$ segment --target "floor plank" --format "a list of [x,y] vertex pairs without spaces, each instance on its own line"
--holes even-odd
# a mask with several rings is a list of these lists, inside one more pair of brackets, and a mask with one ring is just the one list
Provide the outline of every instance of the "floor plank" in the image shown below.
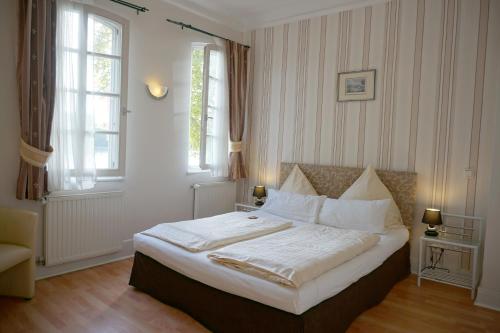
[[[127,285],[132,263],[132,258],[122,261],[38,281],[36,287],[37,296],[31,301],[0,296],[0,332],[175,332],[209,332],[205,328],[183,312],[162,303]],[[347,331],[351,333],[368,332],[372,333],[413,332],[437,333],[446,332],[477,332],[500,333],[500,313],[473,305],[467,290],[423,280],[422,288],[417,288],[415,276],[411,276],[396,285],[382,303],[359,316]]]

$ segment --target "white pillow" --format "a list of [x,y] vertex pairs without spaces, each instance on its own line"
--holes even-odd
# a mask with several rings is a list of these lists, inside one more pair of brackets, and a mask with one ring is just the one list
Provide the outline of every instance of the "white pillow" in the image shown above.
[[320,224],[346,229],[352,229],[376,233],[383,233],[385,228],[384,222],[391,203],[390,199],[378,200],[340,200],[327,198],[320,211],[318,222]]
[[280,191],[296,193],[306,195],[318,195],[314,188],[298,166],[299,165],[295,165],[280,189]]
[[309,223],[316,223],[320,209],[327,196],[322,196],[304,195],[288,192],[286,192],[269,189],[267,198],[265,203],[261,208],[261,210],[286,218]]
[[390,199],[391,202],[390,207],[385,220],[385,227],[392,227],[402,225],[402,220],[400,212],[391,194],[385,185],[381,181],[372,166],[368,166],[361,176],[341,195],[339,199],[354,200],[377,200]]

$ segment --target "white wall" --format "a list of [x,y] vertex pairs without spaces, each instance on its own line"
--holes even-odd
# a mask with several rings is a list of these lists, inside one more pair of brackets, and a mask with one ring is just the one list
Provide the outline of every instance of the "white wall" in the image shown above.
[[[498,258],[500,251],[500,183],[500,153],[500,131],[497,131],[493,153],[495,157],[491,181],[491,188],[487,218],[487,226],[485,236],[485,242],[482,278],[477,297],[476,304],[495,309],[500,311],[500,262]],[[497,115],[497,128],[500,128],[500,109]],[[500,84],[497,84],[497,91],[500,91]]]
[[[192,218],[193,191],[190,187],[193,183],[212,181],[209,175],[187,175],[188,123],[190,85],[190,48],[192,42],[213,42],[210,37],[167,23],[166,18],[182,21],[236,40],[242,40],[242,34],[179,9],[159,0],[144,0],[140,3],[149,8],[149,12],[138,15],[132,10],[105,0],[95,0],[95,4],[125,18],[130,21],[130,34],[128,108],[133,111],[128,117],[126,178],[122,183],[100,183],[96,190],[123,188],[126,193],[126,218],[123,222],[123,239],[128,241],[134,233],[161,222]],[[17,13],[17,0],[3,0],[0,15],[0,67],[2,71],[0,83],[0,189],[0,206],[19,207],[42,213],[41,203],[15,200],[15,191],[18,163],[19,118],[18,114],[15,72],[15,60]],[[126,241],[124,251],[114,255],[80,262],[49,269],[39,266],[38,275],[45,275],[131,254],[131,243]],[[149,80],[159,80],[170,88],[169,96],[160,102],[152,99],[146,94],[144,82]],[[40,225],[36,255],[43,255],[42,225]]]
[[[500,311],[500,262],[498,255],[500,251],[500,152],[500,79],[497,79],[497,83],[492,91],[494,98],[496,98],[496,131],[492,147],[491,154],[494,158],[492,168],[491,179],[490,184],[491,188],[487,216],[487,223],[485,235],[485,242],[483,268],[483,273],[481,282],[476,300],[476,304],[495,309]],[[500,53],[500,20],[495,20],[490,26],[491,35],[489,37],[492,41],[492,47],[497,57]],[[489,74],[498,78],[500,77],[500,67],[498,66]],[[497,1],[492,4],[492,9],[500,14],[500,2]]]
[[[246,155],[249,160],[249,179],[247,188],[240,186],[240,198],[245,198],[254,184],[277,186],[280,161],[356,167],[365,167],[370,164],[377,168],[405,171],[414,171],[418,174],[417,187],[417,202],[411,242],[412,266],[415,272],[418,258],[418,239],[426,226],[419,222],[426,207],[436,207],[450,213],[486,216],[490,194],[490,178],[492,167],[492,138],[500,129],[494,122],[499,107],[496,69],[500,66],[498,34],[500,15],[497,1],[449,1],[393,0],[389,2],[251,31],[247,36],[254,57],[250,64],[254,69],[250,139],[246,146]],[[374,101],[337,103],[337,73],[376,68],[376,95]],[[464,267],[459,254],[450,253],[445,258],[445,266]],[[470,178],[464,170],[469,168],[473,170]]]

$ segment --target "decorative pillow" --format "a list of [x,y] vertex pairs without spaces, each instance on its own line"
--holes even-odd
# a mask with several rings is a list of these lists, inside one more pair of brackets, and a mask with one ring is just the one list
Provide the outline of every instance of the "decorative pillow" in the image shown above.
[[383,233],[385,228],[385,219],[391,203],[390,199],[378,200],[340,200],[327,198],[322,207],[319,214],[318,223],[339,228],[359,230],[374,233]]
[[359,178],[341,195],[339,199],[356,200],[377,200],[390,199],[391,203],[385,221],[385,227],[389,227],[402,225],[402,220],[400,212],[390,192],[377,175],[372,166],[368,166]]
[[306,195],[318,195],[314,188],[298,166],[299,165],[295,165],[280,189],[279,191],[296,193]]
[[318,196],[297,194],[297,193],[286,192],[269,189],[267,198],[265,203],[262,207],[261,210],[286,218],[309,223],[316,223],[320,209],[327,196]]

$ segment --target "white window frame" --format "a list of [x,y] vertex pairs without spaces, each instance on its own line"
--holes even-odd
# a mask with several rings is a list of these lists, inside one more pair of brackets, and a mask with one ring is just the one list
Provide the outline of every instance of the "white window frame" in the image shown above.
[[[96,169],[96,178],[125,177],[126,149],[126,141],[127,115],[128,69],[129,33],[129,24],[128,20],[100,8],[88,5],[83,5],[83,29],[85,38],[82,42],[81,49],[84,54],[82,57],[81,75],[84,94],[83,98],[86,102],[87,95],[94,95],[120,97],[119,114],[119,124],[118,131],[107,131],[95,130],[95,134],[117,134],[119,142],[118,147],[118,169]],[[88,55],[95,55],[101,57],[121,60],[120,87],[119,93],[113,93],[91,92],[87,90],[86,80],[87,76],[87,59]],[[87,48],[87,44],[88,38],[87,33],[87,29],[89,14],[109,20],[121,25],[121,56],[111,55],[94,52],[90,52]]]
[[210,76],[210,51],[223,51],[222,47],[215,44],[206,44],[204,47],[203,79],[202,106],[201,120],[200,147],[200,157],[199,166],[201,170],[209,170],[211,167],[211,165],[206,163],[206,159],[207,145],[206,145],[208,133],[207,134],[208,112],[208,108],[209,82],[210,78],[217,80],[219,79]]

